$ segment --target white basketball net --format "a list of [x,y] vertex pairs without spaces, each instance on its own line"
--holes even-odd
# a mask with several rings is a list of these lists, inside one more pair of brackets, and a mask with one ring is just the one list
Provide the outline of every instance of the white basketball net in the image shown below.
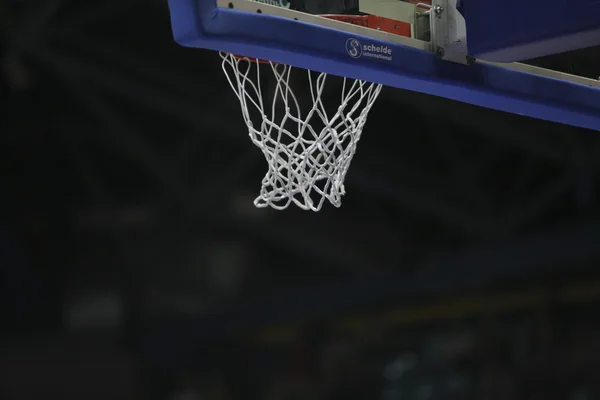
[[270,168],[263,179],[260,194],[254,202],[256,207],[271,207],[275,209],[285,209],[292,203],[305,210],[320,211],[326,199],[337,208],[341,205],[341,197],[345,194],[344,181],[368,114],[383,85],[347,78],[343,81],[340,106],[333,115],[328,115],[321,98],[327,75],[321,72],[316,78],[308,71],[308,83],[312,100],[312,108],[301,112],[299,103],[289,84],[292,66],[272,63],[262,65],[269,65],[276,79],[275,95],[262,92],[259,72],[261,63],[221,52],[223,69],[232,88],[240,101],[243,116],[252,142],[262,150]]

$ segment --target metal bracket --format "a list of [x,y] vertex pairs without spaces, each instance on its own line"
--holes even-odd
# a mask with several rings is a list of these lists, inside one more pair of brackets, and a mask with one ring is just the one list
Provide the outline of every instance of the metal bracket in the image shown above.
[[438,57],[444,60],[462,64],[469,65],[475,61],[474,58],[468,55],[467,44],[466,26],[464,18],[456,8],[457,4],[457,0],[433,0],[430,14],[431,28],[431,41],[435,52]]
[[364,13],[387,18],[407,23],[413,25],[415,24],[417,8],[414,4],[396,0],[361,0],[359,3],[359,11]]
[[413,26],[413,38],[427,42],[431,42],[431,35],[430,10],[426,10],[422,8],[417,7],[415,24]]

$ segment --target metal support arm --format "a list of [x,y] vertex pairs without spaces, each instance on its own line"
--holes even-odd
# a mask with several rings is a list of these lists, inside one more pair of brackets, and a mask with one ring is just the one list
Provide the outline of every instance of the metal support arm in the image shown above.
[[445,60],[462,64],[472,64],[474,60],[472,57],[468,56],[466,26],[464,18],[457,9],[457,0],[433,0],[430,19],[431,23],[431,40],[437,56]]

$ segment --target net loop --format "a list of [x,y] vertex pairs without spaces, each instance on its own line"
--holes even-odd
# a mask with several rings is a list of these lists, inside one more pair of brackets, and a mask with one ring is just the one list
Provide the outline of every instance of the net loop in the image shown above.
[[[305,210],[319,211],[326,200],[336,207],[341,206],[341,199],[345,192],[344,181],[370,110],[381,90],[382,85],[348,78],[343,79],[340,104],[335,112],[327,111],[323,99],[327,74],[307,71],[307,85],[309,89],[311,108],[303,110],[290,85],[292,66],[241,57],[227,53],[221,53],[223,70],[240,103],[242,113],[251,140],[262,152],[268,164],[268,170],[262,181],[260,193],[253,203],[257,207],[269,207],[280,210],[294,204]],[[265,90],[260,73],[261,65],[271,70],[275,79],[274,89]]]

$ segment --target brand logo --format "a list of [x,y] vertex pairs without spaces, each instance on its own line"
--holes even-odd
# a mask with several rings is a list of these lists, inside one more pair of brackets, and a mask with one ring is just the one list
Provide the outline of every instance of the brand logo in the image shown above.
[[357,39],[351,38],[346,41],[346,49],[351,58],[359,58],[362,54],[362,45]]
[[375,58],[391,61],[392,59],[392,50],[390,47],[383,45],[377,45],[373,44],[365,45],[361,44],[357,39],[353,38],[349,38],[346,42],[346,50],[350,57],[357,59],[362,56],[366,57]]

